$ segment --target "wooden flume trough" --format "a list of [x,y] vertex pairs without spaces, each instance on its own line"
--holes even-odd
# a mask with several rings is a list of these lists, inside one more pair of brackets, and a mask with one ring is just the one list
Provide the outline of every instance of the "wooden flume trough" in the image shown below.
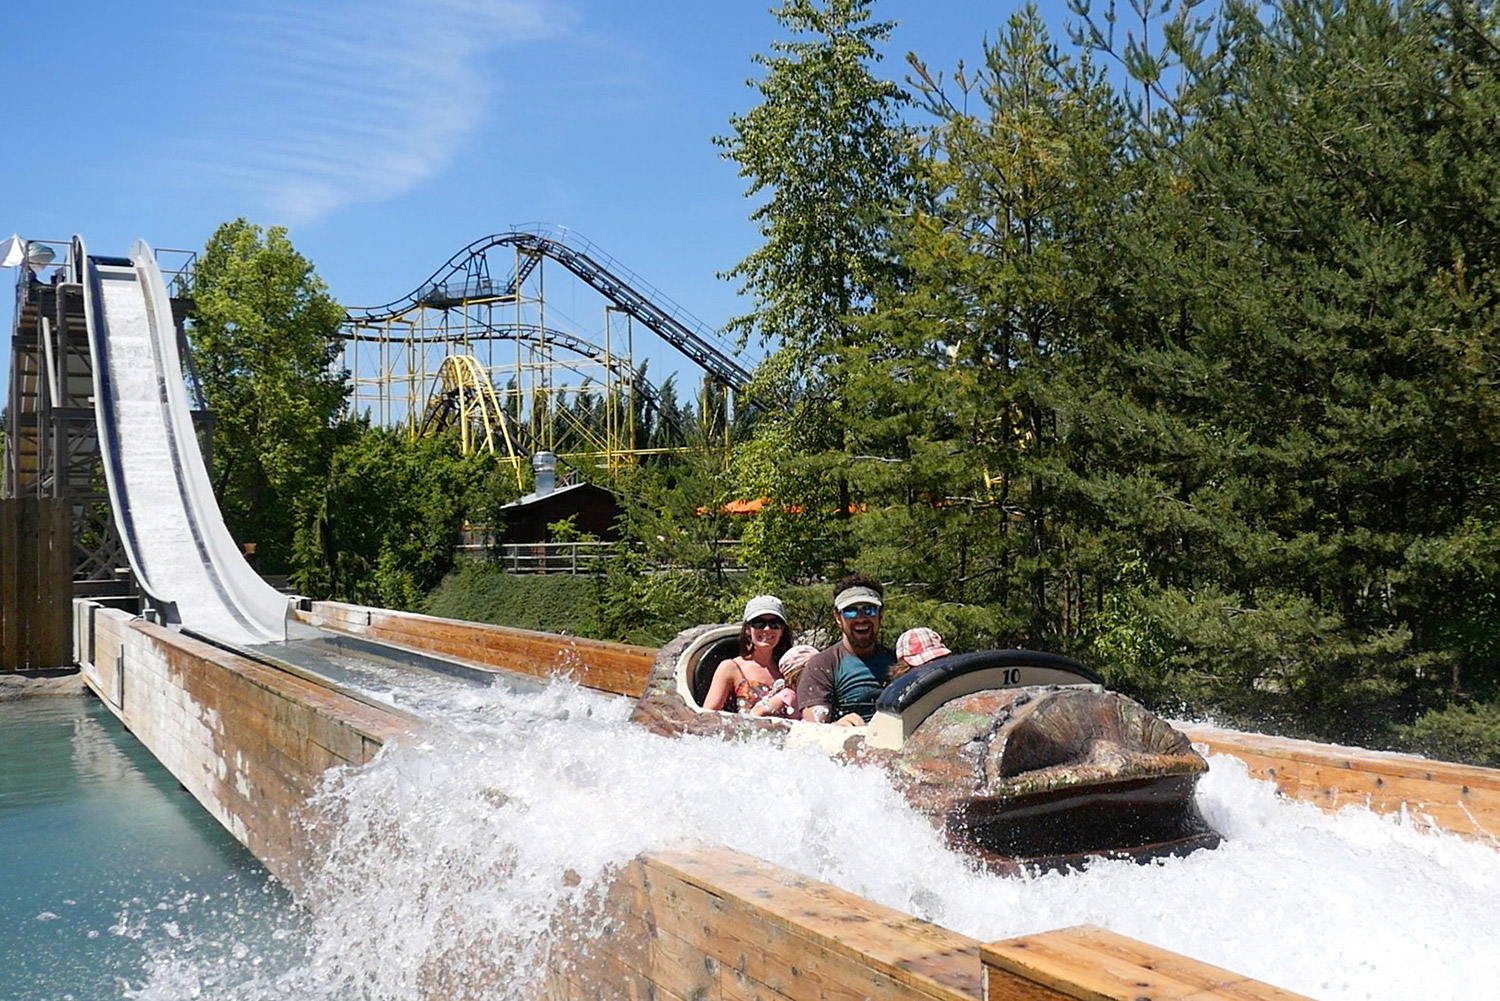
[[[1331,809],[1360,804],[1380,814],[1406,814],[1416,825],[1449,831],[1491,843],[1500,841],[1500,770],[1436,761],[1410,756],[1237,731],[1189,723],[1180,728],[1198,747],[1242,760],[1252,776],[1273,781],[1287,798]],[[302,615],[310,624],[538,677],[569,672],[579,683],[597,690],[639,698],[645,690],[658,650],[331,602],[315,602]]]
[[[753,858],[717,849],[647,853],[623,868],[595,910],[559,933],[548,962],[530,989],[546,999],[623,998],[632,1001],[823,1001],[834,998],[934,1001],[1141,1001],[1287,1000],[1297,995],[1107,931],[1088,927],[1061,929],[996,943],[979,942]],[[305,801],[327,766],[365,762],[386,742],[406,739],[413,721],[85,600],[75,602],[75,649],[87,683],[196,798],[286,883],[297,888],[305,860],[316,850],[300,817]],[[1287,796],[1332,808],[1354,802],[1493,843],[1500,828],[1500,771],[1189,726],[1195,744],[1245,761],[1252,774],[1275,780]],[[639,698],[651,672],[655,650],[333,603],[313,603],[302,616],[316,626],[495,668],[539,676],[568,672],[586,686]],[[450,999],[475,995],[454,971],[433,969],[423,996]]]

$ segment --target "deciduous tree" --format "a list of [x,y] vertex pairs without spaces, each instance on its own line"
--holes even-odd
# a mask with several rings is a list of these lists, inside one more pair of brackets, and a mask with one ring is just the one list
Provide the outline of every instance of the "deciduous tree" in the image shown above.
[[189,333],[208,403],[215,416],[212,480],[229,528],[238,540],[258,543],[262,570],[281,571],[287,569],[295,526],[310,515],[333,453],[333,428],[340,417],[347,390],[345,375],[337,366],[341,342],[337,333],[344,315],[309,262],[293,248],[283,227],[264,230],[241,219],[219,226],[197,262],[193,290],[195,310]]

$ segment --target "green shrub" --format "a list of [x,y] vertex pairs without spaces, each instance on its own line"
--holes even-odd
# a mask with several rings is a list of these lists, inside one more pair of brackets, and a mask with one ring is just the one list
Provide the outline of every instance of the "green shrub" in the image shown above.
[[600,635],[600,582],[598,578],[565,574],[510,575],[495,565],[484,563],[464,563],[444,578],[422,603],[422,611],[431,615],[577,636],[596,637]]
[[1418,717],[1412,725],[1397,727],[1398,737],[1405,748],[1434,758],[1500,768],[1500,702],[1477,702],[1430,710]]
[[602,584],[600,638],[649,646],[661,646],[686,627],[720,620],[720,614],[709,576],[694,570],[652,570],[640,554],[623,548],[609,563]]

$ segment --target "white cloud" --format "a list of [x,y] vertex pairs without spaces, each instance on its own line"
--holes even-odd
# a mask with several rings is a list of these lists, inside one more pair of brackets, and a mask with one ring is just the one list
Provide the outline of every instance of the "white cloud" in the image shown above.
[[383,201],[407,192],[444,168],[467,137],[486,121],[493,78],[486,61],[500,59],[503,49],[556,37],[571,29],[572,11],[550,0],[337,0],[316,5],[296,0],[242,1],[216,7],[196,28],[207,33],[197,43],[213,46],[226,72],[205,84],[218,90],[214,123],[198,135],[182,166],[258,201],[281,222],[314,222],[343,205]]

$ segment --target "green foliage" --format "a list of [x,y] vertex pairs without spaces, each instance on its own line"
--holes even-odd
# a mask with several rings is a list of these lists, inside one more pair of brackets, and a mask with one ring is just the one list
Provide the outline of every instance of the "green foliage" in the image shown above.
[[816,406],[805,400],[787,419],[771,418],[758,425],[753,436],[735,448],[726,478],[735,497],[763,501],[761,512],[741,524],[739,563],[748,569],[752,583],[771,590],[782,583],[825,574],[829,567],[838,566],[849,551],[844,539],[847,520],[839,517],[840,493],[836,478],[819,465],[819,439],[823,432],[818,419],[807,412]]
[[873,74],[893,24],[871,20],[872,0],[787,0],[773,13],[793,39],[772,42],[770,54],[753,57],[766,74],[752,83],[762,100],[752,111],[731,117],[732,134],[715,140],[749,182],[747,196],[765,196],[753,214],[766,243],[724,276],[739,280],[754,299],[756,310],[733,325],[777,349],[760,369],[749,395],[762,403],[778,401],[756,430],[756,440],[738,453],[733,470],[740,497],[768,499],[767,511],[750,525],[744,540],[747,564],[763,581],[784,580],[838,566],[847,555],[841,521],[850,507],[847,484],[823,455],[841,444],[844,432],[835,392],[844,372],[836,360],[842,345],[858,334],[853,319],[871,308],[879,291],[895,279],[895,266],[882,245],[886,224],[905,187],[909,134],[896,115],[909,98],[900,87]]
[[[758,296],[754,326],[784,339],[761,378],[787,390],[782,408],[732,460],[735,481],[776,501],[744,531],[753,574],[765,584],[854,565],[893,583],[903,605],[973,642],[1031,644],[1087,655],[1117,683],[1144,696],[1333,735],[1375,737],[1457,692],[1492,698],[1499,688],[1500,502],[1500,356],[1493,350],[1500,293],[1500,156],[1491,140],[1500,112],[1500,17],[1489,5],[1343,0],[1285,0],[1276,4],[1140,5],[1141,25],[1116,37],[1113,4],[1095,20],[1082,1],[1077,49],[1060,53],[1030,8],[948,80],[913,59],[916,108],[927,122],[870,158],[877,178],[852,216],[863,221],[860,268],[842,271],[820,255],[842,239],[803,196],[821,184],[836,192],[859,172],[797,159],[798,140],[826,122],[796,96],[831,65],[829,35],[772,50],[760,109],[739,119],[732,153],[766,199],[757,213],[767,244],[736,272]],[[861,67],[825,93],[852,95],[838,127],[871,137],[896,100]],[[1120,88],[1090,62],[1095,53],[1119,61],[1132,83]],[[795,30],[817,29],[804,3],[777,14]],[[869,17],[869,5],[829,5],[828,12]]]
[[599,612],[602,591],[600,578],[565,574],[511,575],[495,565],[480,561],[464,561],[446,575],[420,606],[424,614],[577,636],[598,637],[602,635]]
[[[1160,537],[1148,558],[1155,577],[1178,588],[1202,590],[1211,582],[1244,605],[1262,593],[1295,595],[1326,641],[1287,651],[1305,663],[1295,700],[1315,710],[1335,688],[1352,702],[1381,691],[1428,697],[1444,682],[1493,677],[1494,663],[1470,626],[1495,588],[1494,572],[1480,553],[1495,511],[1497,477],[1495,357],[1479,346],[1493,341],[1495,297],[1468,291],[1492,283],[1500,242],[1500,208],[1490,192],[1500,160],[1479,153],[1500,104],[1496,51],[1434,8],[1380,2],[1280,3],[1270,19],[1233,4],[1224,22],[1230,53],[1201,83],[1209,91],[1177,154],[1181,185],[1161,188],[1164,209],[1201,223],[1196,235],[1176,234],[1189,253],[1156,252],[1178,303],[1175,346],[1189,351],[1208,380],[1201,389],[1154,378],[1135,391],[1169,412],[1194,414],[1214,434],[1187,463],[1145,458],[1185,507],[1177,539]],[[1329,647],[1352,651],[1336,660],[1344,670],[1320,670],[1318,656]],[[1451,642],[1460,633],[1470,636],[1467,652]]]
[[877,243],[882,224],[901,184],[903,135],[894,114],[906,97],[897,85],[874,78],[870,67],[881,58],[876,47],[888,40],[893,23],[870,21],[871,0],[786,0],[773,13],[795,40],[772,42],[772,54],[753,57],[766,71],[761,81],[749,81],[763,101],[749,112],[731,117],[732,134],[715,140],[750,182],[746,195],[767,197],[752,214],[767,242],[727,274],[755,297],[756,311],[735,322],[740,329],[777,342],[781,351],[776,366],[788,376],[780,385],[818,381],[823,365],[849,331],[847,317],[868,304],[890,268]]
[[454,546],[470,514],[493,513],[502,502],[514,496],[514,484],[492,455],[462,456],[450,436],[409,441],[402,432],[351,426],[345,428],[346,441],[336,450],[315,516],[302,526],[297,539],[298,566],[291,583],[304,593],[393,608],[414,609],[454,566]]
[[1425,712],[1412,725],[1399,728],[1399,743],[1408,749],[1437,758],[1490,767],[1500,767],[1500,702],[1458,704]]
[[733,483],[726,472],[725,452],[695,426],[691,449],[665,463],[639,466],[624,470],[617,483],[617,492],[623,502],[622,528],[625,536],[642,546],[640,555],[651,566],[700,571],[708,576],[712,588],[721,589],[731,556],[721,543],[739,528],[722,508],[734,495]]
[[294,250],[282,226],[264,230],[241,219],[218,227],[196,264],[193,289],[195,308],[189,334],[208,403],[215,417],[212,479],[227,525],[238,540],[256,542],[263,571],[280,572],[290,568],[294,527],[309,517],[335,444],[334,430],[348,390],[343,373],[335,368],[341,345],[337,335],[344,314],[306,259]]
[[[1078,571],[1064,562],[1081,555],[1064,508],[1070,469],[1069,414],[1078,409],[1080,355],[1097,331],[1100,294],[1112,269],[1110,238],[1122,212],[1121,197],[1141,184],[1125,155],[1124,125],[1116,100],[1091,66],[1059,57],[1034,9],[1012,17],[1005,33],[985,48],[981,67],[957,72],[951,86],[914,60],[920,106],[930,115],[910,206],[892,233],[892,247],[903,264],[904,282],[862,325],[870,336],[846,344],[839,358],[846,371],[844,469],[854,495],[872,509],[855,530],[868,568],[942,601],[991,606],[996,627],[1009,641],[1037,643],[1077,631]],[[926,566],[911,567],[913,552],[921,552]]]
[[640,552],[623,547],[610,562],[604,578],[601,613],[601,638],[650,646],[661,646],[684,628],[720,620],[714,579],[700,571],[681,569],[659,569],[652,566]]
[[590,542],[597,541],[597,537],[589,533],[581,532],[576,526],[576,515],[547,524],[547,538],[555,543]]

